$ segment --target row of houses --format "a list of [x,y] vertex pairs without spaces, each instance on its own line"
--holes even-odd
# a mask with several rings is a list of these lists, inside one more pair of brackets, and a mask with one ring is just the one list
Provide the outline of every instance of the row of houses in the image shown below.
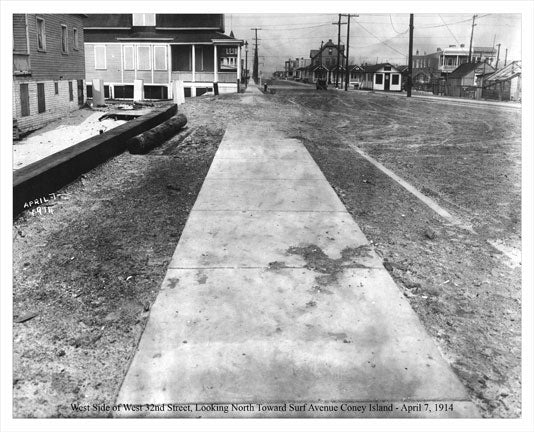
[[13,14],[13,116],[20,131],[33,130],[78,108],[92,96],[92,83],[94,79],[103,80],[105,98],[130,99],[134,97],[134,84],[141,88],[145,99],[172,99],[173,82],[182,81],[186,97],[214,91],[215,84],[221,93],[238,91],[243,65],[241,50],[244,41],[235,38],[233,34],[225,35],[224,14]]
[[[415,89],[449,96],[506,100],[521,100],[521,62],[515,62],[497,71],[498,55],[493,47],[473,47],[471,55],[463,44],[458,47],[454,44],[444,49],[439,48],[433,53],[420,55],[418,50],[412,61],[412,83]],[[311,50],[309,59],[300,58],[286,60],[284,70],[278,74],[288,79],[313,83],[319,80],[326,80],[329,84],[344,83],[348,66],[349,84],[351,88],[380,91],[403,91],[409,78],[408,66],[383,63],[372,65],[346,65],[346,58],[343,45],[339,45],[339,54],[337,45],[330,40],[317,50]]]
[[349,85],[353,88],[386,91],[401,91],[403,84],[403,72],[406,67],[400,67],[387,63],[372,65],[346,65],[346,57],[343,44],[338,47],[331,39],[325,43],[321,43],[319,50],[311,50],[309,59],[301,58],[285,61],[284,78],[313,83],[319,80],[325,80],[330,84],[336,83],[341,84],[345,83],[347,67],[349,72]]

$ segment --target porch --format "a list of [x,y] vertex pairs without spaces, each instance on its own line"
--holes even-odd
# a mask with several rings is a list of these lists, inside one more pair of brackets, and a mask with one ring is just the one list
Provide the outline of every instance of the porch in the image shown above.
[[239,45],[197,44],[186,45],[180,44],[170,44],[170,51],[171,62],[170,81],[180,80],[186,83],[236,83],[241,74],[241,58]]

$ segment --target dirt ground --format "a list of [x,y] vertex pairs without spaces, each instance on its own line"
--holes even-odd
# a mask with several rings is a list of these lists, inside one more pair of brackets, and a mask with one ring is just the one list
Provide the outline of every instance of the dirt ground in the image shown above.
[[[319,91],[300,85],[293,88],[283,83],[274,83],[274,94],[255,96],[237,94],[190,99],[180,109],[189,118],[187,129],[147,156],[119,155],[60,191],[61,195],[51,202],[53,213],[33,217],[28,211],[14,222],[14,320],[22,321],[33,313],[39,314],[24,322],[14,322],[14,411],[16,417],[84,417],[92,414],[72,412],[70,403],[113,403],[182,230],[226,125],[250,119],[270,122],[288,135],[302,140],[360,227],[384,259],[384,263],[485,417],[518,417],[521,413],[521,266],[515,258],[521,246],[521,160],[520,111],[500,107],[468,106],[360,92]],[[450,224],[354,151],[355,144],[436,201],[471,229]]]

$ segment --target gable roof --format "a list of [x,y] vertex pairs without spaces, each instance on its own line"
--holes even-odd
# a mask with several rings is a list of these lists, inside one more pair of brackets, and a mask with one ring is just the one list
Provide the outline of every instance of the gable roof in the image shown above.
[[396,71],[398,71],[396,67],[389,63],[381,63],[379,64],[364,66],[364,71],[367,73],[373,73],[384,67],[389,66]]
[[506,81],[511,79],[522,74],[522,66],[521,61],[514,61],[503,68],[490,74],[486,79],[489,81]]
[[[320,49],[316,50],[310,50],[310,58],[312,59],[316,57],[326,49],[329,48],[336,48],[337,50],[337,44],[334,44],[330,38]],[[344,45],[340,43],[340,56],[345,59],[344,50]]]
[[491,73],[494,69],[491,65],[481,62],[476,63],[464,63],[459,66],[449,75],[449,78],[459,78],[464,76],[474,71],[476,74],[476,69],[483,68],[487,68],[487,73]]

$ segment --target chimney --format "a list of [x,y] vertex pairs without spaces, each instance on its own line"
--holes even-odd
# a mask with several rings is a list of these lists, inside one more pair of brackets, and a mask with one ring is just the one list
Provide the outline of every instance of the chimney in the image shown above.
[[417,49],[416,53],[417,57],[419,55],[419,51]]
[[455,45],[449,45],[449,48],[454,48],[457,46]]
[[442,49],[438,47],[437,50],[437,52],[441,52],[442,50]]
[[465,44],[460,44],[460,47],[463,48],[465,47]]

